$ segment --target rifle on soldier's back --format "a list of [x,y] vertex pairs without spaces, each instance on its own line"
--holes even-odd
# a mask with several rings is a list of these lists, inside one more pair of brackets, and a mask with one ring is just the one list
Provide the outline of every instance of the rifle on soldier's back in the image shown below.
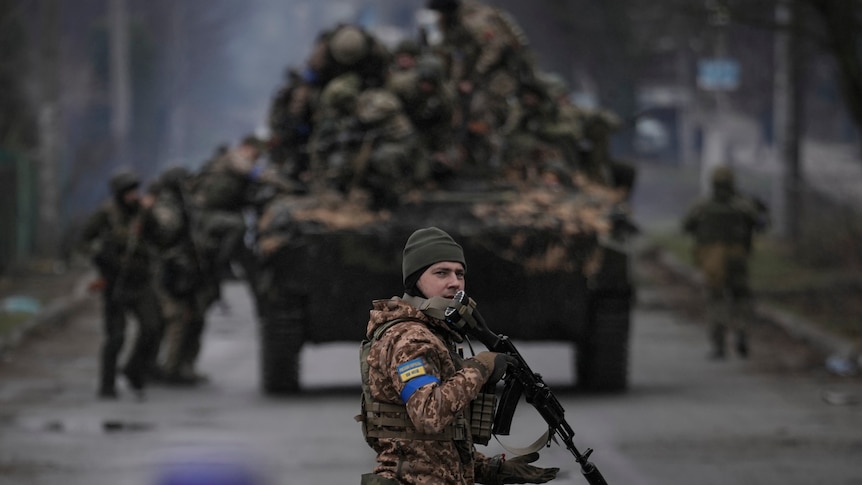
[[507,336],[493,333],[475,308],[475,301],[466,297],[465,291],[459,291],[444,312],[444,319],[448,324],[481,341],[490,351],[507,354],[515,359],[516,363],[510,364],[506,372],[504,389],[495,414],[492,432],[496,435],[508,435],[516,407],[522,395],[539,413],[549,426],[549,440],[553,437],[558,438],[573,455],[588,483],[592,485],[606,485],[607,483],[598,468],[588,459],[594,450],[588,448],[584,453],[580,453],[573,443],[574,431],[565,419],[562,405],[539,375],[532,370]]
[[128,271],[131,260],[138,247],[140,241],[142,220],[140,215],[136,215],[131,221],[129,225],[129,232],[127,238],[125,249],[121,258],[119,270],[115,281],[111,288],[111,299],[117,299],[121,295],[123,286],[125,286],[126,280],[128,276]]
[[199,278],[205,278],[205,267],[201,257],[201,252],[198,246],[197,238],[195,237],[194,226],[195,221],[190,213],[188,201],[184,188],[180,187],[177,193],[179,198],[181,214],[185,228],[186,235],[189,241],[192,252],[192,257],[194,261],[195,269],[197,270]]

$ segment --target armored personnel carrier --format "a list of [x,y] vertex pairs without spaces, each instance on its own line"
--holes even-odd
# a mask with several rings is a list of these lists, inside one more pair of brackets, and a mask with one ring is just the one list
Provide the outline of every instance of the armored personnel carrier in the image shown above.
[[[371,301],[401,294],[401,251],[411,232],[434,225],[450,233],[463,247],[468,265],[467,292],[477,303],[492,329],[516,340],[570,341],[576,348],[575,367],[578,387],[615,392],[627,387],[630,313],[633,291],[628,272],[627,241],[632,232],[626,203],[635,175],[610,159],[608,137],[617,122],[569,105],[565,86],[534,71],[526,44],[519,35],[502,35],[512,29],[509,21],[473,23],[469,14],[476,9],[476,19],[505,19],[495,8],[472,6],[459,14],[466,28],[476,30],[476,44],[459,53],[459,44],[432,46],[416,59],[414,74],[388,67],[381,44],[357,26],[342,25],[320,35],[307,69],[316,74],[306,79],[296,75],[271,121],[275,140],[284,142],[285,166],[308,167],[303,176],[318,187],[307,194],[281,195],[267,204],[258,223],[260,266],[259,295],[262,388],[267,393],[299,392],[299,356],[303,344],[363,340]],[[498,32],[512,44],[506,50],[487,43],[489,32]],[[470,53],[480,53],[475,66],[452,63]],[[392,79],[403,75],[408,92],[402,93]],[[406,49],[396,52],[396,60],[412,54]]]
[[578,388],[600,391],[622,391],[627,387],[630,315],[634,291],[629,277],[627,243],[632,231],[624,201],[614,191],[598,186],[576,191],[544,187],[530,190],[488,185],[454,190],[425,191],[404,197],[405,202],[394,211],[373,211],[339,197],[284,196],[270,204],[260,223],[265,227],[260,242],[266,291],[261,297],[260,349],[262,387],[265,393],[299,392],[300,352],[304,344],[343,341],[360,342],[364,336],[371,301],[401,294],[401,252],[409,235],[420,227],[436,226],[447,231],[463,246],[468,265],[467,292],[477,303],[492,329],[516,340],[572,342],[576,350],[574,363]]

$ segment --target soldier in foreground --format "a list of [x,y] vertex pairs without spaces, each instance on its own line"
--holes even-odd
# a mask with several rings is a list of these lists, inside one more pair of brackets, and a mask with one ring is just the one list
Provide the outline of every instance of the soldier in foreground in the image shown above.
[[707,309],[712,347],[711,358],[722,359],[726,357],[725,344],[727,330],[733,331],[737,353],[743,358],[748,356],[749,348],[746,333],[746,328],[753,312],[752,295],[749,285],[748,263],[752,248],[753,233],[764,230],[768,224],[765,206],[737,193],[734,172],[728,167],[722,166],[715,169],[712,175],[712,193],[709,198],[696,203],[685,216],[682,223],[683,230],[694,237],[694,261],[705,277],[707,297]]
[[360,358],[363,388],[363,431],[369,444],[377,454],[377,465],[372,474],[363,475],[362,484],[401,484],[544,483],[556,477],[558,468],[541,468],[529,464],[539,458],[536,453],[506,460],[502,456],[488,457],[475,450],[474,443],[483,433],[490,437],[490,427],[480,430],[481,414],[494,411],[482,406],[489,390],[505,373],[511,359],[508,355],[485,351],[466,359],[460,356],[455,347],[464,337],[441,320],[428,316],[421,309],[434,297],[452,299],[458,291],[464,290],[466,264],[462,248],[445,231],[432,227],[415,231],[408,240],[404,249],[402,271],[405,293],[403,297],[374,301]]
[[91,215],[82,232],[84,251],[89,254],[101,277],[103,284],[105,339],[101,350],[100,373],[98,396],[105,399],[117,399],[116,376],[118,362],[125,340],[127,323],[126,314],[130,312],[135,316],[139,326],[138,335],[131,354],[122,371],[134,391],[142,397],[149,365],[153,360],[161,325],[159,305],[152,283],[150,252],[142,236],[141,225],[140,180],[136,174],[129,172],[122,172],[113,176],[109,182],[112,198]]

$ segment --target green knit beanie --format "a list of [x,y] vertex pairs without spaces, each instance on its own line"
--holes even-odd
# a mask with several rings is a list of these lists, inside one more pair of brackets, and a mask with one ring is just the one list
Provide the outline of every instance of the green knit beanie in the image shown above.
[[450,235],[435,226],[415,231],[408,239],[403,252],[402,269],[403,279],[405,283],[410,276],[422,269],[439,262],[448,261],[459,262],[466,268],[466,264],[462,247],[454,241]]

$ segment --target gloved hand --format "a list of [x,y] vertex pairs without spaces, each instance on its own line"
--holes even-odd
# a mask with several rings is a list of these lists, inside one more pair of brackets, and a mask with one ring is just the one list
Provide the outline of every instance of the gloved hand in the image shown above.
[[492,483],[495,485],[504,484],[529,483],[545,483],[555,478],[560,468],[541,468],[529,464],[539,459],[539,453],[535,452],[525,455],[506,460],[499,456],[499,466],[495,479]]
[[487,351],[483,351],[471,358],[466,360],[464,364],[469,367],[478,367],[473,364],[477,363],[481,365],[482,374],[486,383],[495,383],[501,379],[510,364],[518,361],[516,359],[506,354]]
[[502,379],[502,378],[506,373],[511,365],[515,365],[519,362],[516,358],[504,353],[497,353],[494,360],[494,367],[493,371],[485,383],[491,385],[495,384]]
[[474,368],[479,370],[483,378],[487,381],[488,379],[493,373],[495,365],[495,360],[498,353],[487,351],[483,351],[468,359],[464,360],[463,364],[466,367]]

